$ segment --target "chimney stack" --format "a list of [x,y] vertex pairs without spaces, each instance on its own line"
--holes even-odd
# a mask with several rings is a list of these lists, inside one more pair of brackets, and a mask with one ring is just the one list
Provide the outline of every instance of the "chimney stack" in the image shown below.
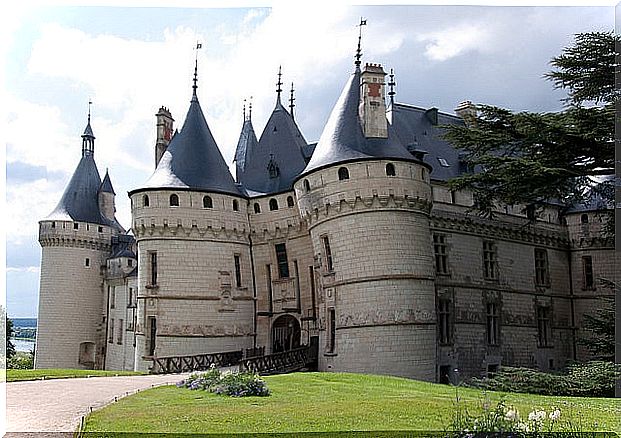
[[466,126],[471,127],[476,126],[476,122],[477,110],[476,106],[470,100],[460,102],[458,106],[454,110],[456,114],[464,120]]
[[166,107],[162,106],[156,115],[156,121],[157,136],[155,148],[155,166],[156,168],[169,143],[173,136],[173,124],[174,120],[172,117],[170,112]]
[[359,112],[365,137],[370,138],[388,138],[386,108],[384,93],[384,79],[386,74],[380,64],[371,64],[367,63],[361,75],[361,99]]

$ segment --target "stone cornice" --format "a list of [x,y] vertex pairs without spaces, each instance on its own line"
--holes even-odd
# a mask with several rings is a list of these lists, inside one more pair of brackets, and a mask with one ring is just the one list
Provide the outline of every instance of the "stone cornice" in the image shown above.
[[570,242],[566,231],[562,230],[556,231],[543,229],[531,224],[515,224],[494,220],[442,211],[435,211],[431,217],[431,225],[432,231],[444,231],[475,235],[480,236],[485,238],[518,242],[541,246],[566,250],[570,248]]
[[201,227],[194,225],[189,227],[182,225],[171,225],[159,224],[141,225],[134,226],[132,230],[137,241],[154,238],[189,240],[211,240],[242,243],[248,243],[248,230],[227,227],[226,225]]
[[39,238],[39,242],[42,247],[64,247],[83,248],[111,252],[111,245],[109,240],[89,239],[90,238],[73,237],[58,235],[41,235]]

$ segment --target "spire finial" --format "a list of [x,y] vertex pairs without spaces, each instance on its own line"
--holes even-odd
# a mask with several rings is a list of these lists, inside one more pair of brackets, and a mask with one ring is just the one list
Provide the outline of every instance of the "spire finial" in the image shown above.
[[294,93],[294,84],[292,81],[291,86],[289,103],[290,113],[293,120],[294,118],[294,106],[295,108],[294,100],[295,102]]
[[88,124],[90,124],[91,116],[91,110],[92,100],[89,99],[88,104]]
[[391,68],[389,76],[390,80],[388,84],[390,88],[389,91],[388,95],[390,96],[390,103],[392,107],[394,103],[394,95],[396,94],[394,90],[396,83],[394,80],[394,73],[392,68]]
[[192,85],[193,91],[193,98],[196,98],[197,96],[196,92],[197,88],[197,66],[198,50],[202,48],[202,43],[201,43],[197,41],[195,56],[195,65],[193,83],[193,87]]
[[282,90],[281,85],[282,87],[282,83],[281,79],[282,75],[281,66],[279,66],[278,78],[277,87],[277,98],[279,102]]
[[246,115],[246,99],[244,99],[243,102],[243,121],[245,122],[247,120]]
[[367,24],[366,22],[367,20],[361,17],[359,25],[358,24],[359,29],[359,33],[358,44],[356,53],[355,57],[356,61],[355,60],[356,69],[360,69],[362,53],[361,47],[362,27],[363,26]]

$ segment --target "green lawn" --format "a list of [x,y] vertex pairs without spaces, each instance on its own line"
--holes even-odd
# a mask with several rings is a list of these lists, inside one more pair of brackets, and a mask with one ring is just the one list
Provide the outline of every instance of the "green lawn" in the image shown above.
[[24,370],[18,369],[7,369],[6,374],[7,382],[44,379],[74,378],[79,377],[112,376],[140,375],[145,373],[129,371],[114,371],[92,370],[70,369],[28,369]]
[[[455,387],[392,377],[334,373],[296,373],[265,377],[272,394],[268,397],[235,398],[170,386],[154,388],[125,398],[90,415],[86,422],[86,431],[184,433],[241,433],[276,432],[394,430],[449,430],[455,401]],[[507,404],[517,407],[524,418],[534,408],[561,407],[563,419],[572,418],[574,424],[581,423],[583,430],[597,430],[621,432],[621,399],[551,397],[522,394],[503,394]],[[459,397],[469,409],[480,409],[484,394],[479,390],[459,388]],[[488,393],[493,401],[499,400],[502,393]]]

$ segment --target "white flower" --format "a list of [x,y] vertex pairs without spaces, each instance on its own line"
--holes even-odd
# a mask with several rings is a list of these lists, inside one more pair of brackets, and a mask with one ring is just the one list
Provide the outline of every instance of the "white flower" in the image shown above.
[[552,408],[555,409],[551,412],[550,412],[548,417],[551,421],[555,421],[559,419],[561,414],[561,413],[560,409],[556,408]]
[[515,421],[519,418],[518,411],[515,409],[509,409],[505,414],[505,419],[508,421]]
[[546,417],[547,416],[545,411],[543,410],[536,410],[531,412],[530,412],[528,416],[529,421],[534,422],[539,422],[543,421]]

